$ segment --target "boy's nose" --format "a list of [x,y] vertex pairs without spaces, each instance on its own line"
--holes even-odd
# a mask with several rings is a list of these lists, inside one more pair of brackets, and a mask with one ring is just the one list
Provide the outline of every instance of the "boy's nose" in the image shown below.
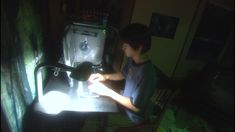
[[122,50],[126,49],[124,48],[126,47],[122,46]]

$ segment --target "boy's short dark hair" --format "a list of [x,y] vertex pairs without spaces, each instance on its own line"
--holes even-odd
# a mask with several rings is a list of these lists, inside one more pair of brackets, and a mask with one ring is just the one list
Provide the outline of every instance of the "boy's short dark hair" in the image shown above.
[[142,54],[148,51],[151,47],[151,35],[150,30],[146,25],[138,23],[133,23],[131,24],[130,24],[126,27],[119,31],[120,39],[124,42],[130,44],[131,47],[136,50],[142,45],[143,47],[141,54]]

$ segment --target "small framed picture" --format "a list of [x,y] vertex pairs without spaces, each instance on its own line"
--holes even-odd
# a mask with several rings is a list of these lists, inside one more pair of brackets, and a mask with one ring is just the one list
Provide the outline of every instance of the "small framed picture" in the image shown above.
[[153,36],[169,38],[170,39],[174,39],[175,34],[179,20],[179,18],[170,16],[164,15],[157,13],[152,13],[151,21],[150,22],[150,27],[149,25],[152,34]]

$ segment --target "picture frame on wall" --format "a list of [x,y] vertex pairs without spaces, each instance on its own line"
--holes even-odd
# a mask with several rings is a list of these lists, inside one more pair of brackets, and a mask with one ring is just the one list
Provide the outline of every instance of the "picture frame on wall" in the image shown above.
[[152,36],[168,38],[169,39],[174,39],[177,27],[179,22],[179,18],[171,16],[169,16],[157,13],[152,13],[151,19],[150,22],[150,27],[149,25],[151,32]]

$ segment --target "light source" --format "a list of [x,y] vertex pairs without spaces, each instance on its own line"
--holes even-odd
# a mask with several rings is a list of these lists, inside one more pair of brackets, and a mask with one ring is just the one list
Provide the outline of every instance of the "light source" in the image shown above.
[[[60,112],[63,107],[69,99],[69,97],[65,94],[61,92],[57,91],[52,91],[48,93],[46,97],[44,97],[43,92],[42,81],[38,79],[41,79],[41,72],[38,71],[42,69],[43,68],[59,68],[61,72],[62,71],[67,71],[71,72],[70,77],[76,80],[81,81],[86,81],[89,77],[90,75],[93,71],[93,64],[89,62],[81,62],[76,68],[65,65],[60,63],[52,64],[46,63],[42,63],[36,66],[34,73],[37,94],[36,97],[37,104],[36,105],[36,109],[40,111],[44,111],[46,113],[52,114],[56,114]],[[51,106],[53,104],[54,107],[50,109],[44,110],[47,107]],[[61,100],[55,100],[56,98]]]

